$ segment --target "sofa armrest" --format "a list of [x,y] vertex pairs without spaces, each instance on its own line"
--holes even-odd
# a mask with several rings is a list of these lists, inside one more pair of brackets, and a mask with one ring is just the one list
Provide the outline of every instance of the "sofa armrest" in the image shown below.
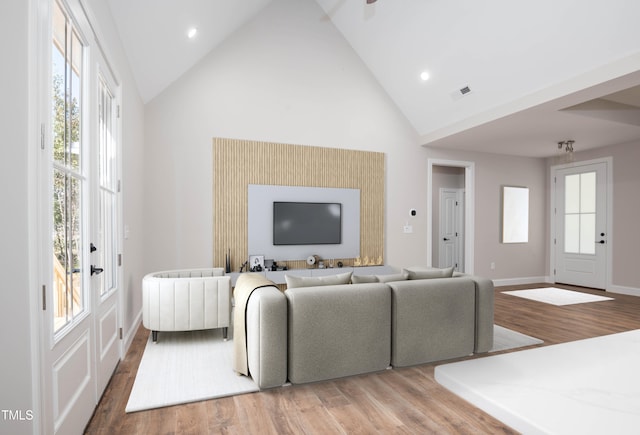
[[487,278],[473,275],[463,274],[458,274],[459,277],[465,277],[474,281],[476,294],[476,321],[475,332],[476,336],[475,341],[474,353],[482,353],[490,351],[493,346],[494,312],[494,288],[493,281]]
[[254,290],[247,304],[246,313],[246,325],[247,353],[249,372],[254,381],[261,389],[281,386],[286,383],[287,377],[287,301],[283,293],[275,285]]
[[476,336],[474,353],[482,353],[490,351],[493,347],[494,327],[494,288],[493,281],[487,278],[476,276],[469,276],[475,282],[476,290]]

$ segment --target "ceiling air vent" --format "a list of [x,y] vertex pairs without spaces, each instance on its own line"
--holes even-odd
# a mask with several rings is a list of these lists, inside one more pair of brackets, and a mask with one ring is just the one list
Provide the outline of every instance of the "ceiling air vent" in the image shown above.
[[466,85],[455,91],[450,94],[453,100],[457,100],[471,93],[471,88],[467,85]]

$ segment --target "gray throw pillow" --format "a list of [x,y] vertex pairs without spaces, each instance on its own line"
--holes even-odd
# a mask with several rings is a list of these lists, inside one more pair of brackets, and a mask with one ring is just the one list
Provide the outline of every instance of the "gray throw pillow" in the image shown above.
[[374,275],[354,275],[351,277],[351,281],[353,284],[366,283],[374,283],[379,282],[378,278]]
[[378,281],[383,283],[399,281],[403,281],[407,279],[407,274],[405,273],[396,273],[398,274],[378,275],[377,274]]
[[406,270],[408,275],[408,279],[412,280],[421,279],[446,278],[452,277],[454,268],[450,266],[449,268],[439,269],[438,268],[418,270]]
[[331,285],[348,284],[351,282],[352,272],[342,273],[342,274],[314,277],[302,277],[285,275],[285,280],[288,288],[310,287],[315,286],[324,286]]

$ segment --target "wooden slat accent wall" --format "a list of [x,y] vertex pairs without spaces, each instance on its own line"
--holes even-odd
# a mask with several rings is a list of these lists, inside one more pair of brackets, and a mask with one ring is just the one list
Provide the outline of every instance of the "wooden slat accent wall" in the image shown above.
[[[214,267],[224,267],[225,256],[230,248],[232,271],[237,271],[248,256],[248,184],[360,189],[361,222],[360,253],[362,259],[368,257],[373,264],[384,255],[384,221],[385,197],[384,193],[385,165],[384,153],[231,139],[214,138],[213,144],[214,250]],[[279,264],[285,261],[290,268],[305,268],[307,263],[301,259],[275,259]],[[354,259],[341,259],[345,265],[352,265]]]

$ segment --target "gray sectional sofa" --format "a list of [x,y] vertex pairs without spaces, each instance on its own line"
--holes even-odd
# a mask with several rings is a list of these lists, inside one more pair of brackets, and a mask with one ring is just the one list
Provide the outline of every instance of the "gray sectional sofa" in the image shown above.
[[262,389],[280,386],[288,382],[295,384],[312,382],[384,370],[390,367],[402,367],[467,356],[473,353],[489,352],[493,344],[494,302],[493,282],[488,279],[456,273],[450,278],[431,278],[440,274],[437,269],[412,268],[403,270],[403,274],[358,279],[359,283],[341,284],[325,279],[317,285],[311,280],[296,283],[299,287],[289,288],[283,293],[275,286],[266,286],[255,289],[246,304],[247,362],[250,374],[258,386]]

